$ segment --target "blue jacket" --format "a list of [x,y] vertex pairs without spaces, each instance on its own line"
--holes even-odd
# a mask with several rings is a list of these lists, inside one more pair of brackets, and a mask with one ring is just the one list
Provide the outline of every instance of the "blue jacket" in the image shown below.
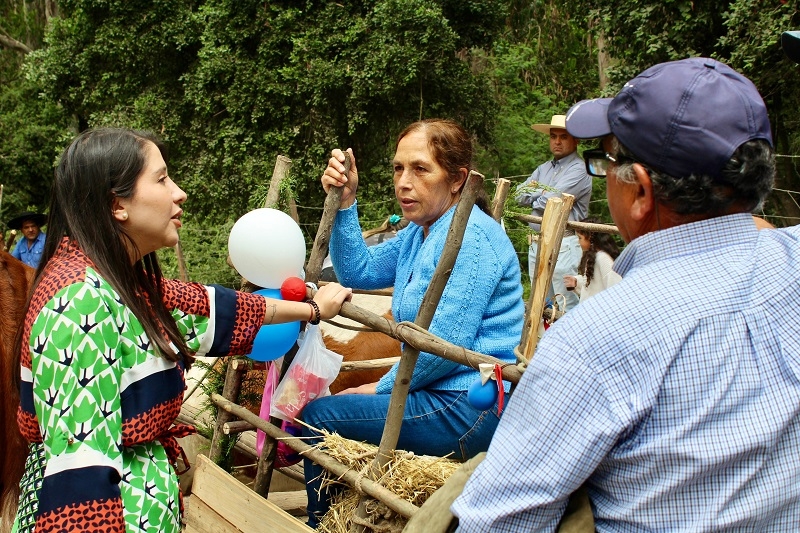
[[[519,343],[524,320],[524,308],[519,263],[515,250],[501,226],[478,208],[474,206],[464,237],[462,246],[430,327],[430,332],[454,344],[508,361],[515,361],[513,350]],[[414,321],[443,250],[449,227],[455,211],[454,206],[431,226],[427,237],[423,239],[423,228],[412,223],[391,240],[368,248],[362,238],[355,204],[348,209],[340,210],[336,218],[330,243],[330,252],[337,277],[343,285],[361,289],[394,288],[392,311],[396,321]],[[423,389],[444,390],[467,390],[479,375],[476,370],[422,351],[411,380],[410,391]],[[397,364],[378,382],[377,393],[389,393],[395,381]]]

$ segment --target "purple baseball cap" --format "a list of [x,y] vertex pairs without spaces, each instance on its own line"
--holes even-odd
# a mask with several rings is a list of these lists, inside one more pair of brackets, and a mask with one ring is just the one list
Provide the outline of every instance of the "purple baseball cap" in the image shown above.
[[693,174],[717,176],[739,146],[749,140],[762,139],[772,144],[771,131],[765,104],[754,84],[749,80],[723,63],[707,58],[690,58],[655,65],[628,82],[616,97],[581,101],[570,108],[566,118],[566,130],[576,138],[596,138],[612,134],[643,163],[663,173],[678,178]]

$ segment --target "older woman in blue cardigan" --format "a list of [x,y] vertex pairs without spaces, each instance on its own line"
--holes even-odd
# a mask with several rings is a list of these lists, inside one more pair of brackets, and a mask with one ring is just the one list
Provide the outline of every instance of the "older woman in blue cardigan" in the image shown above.
[[[322,177],[323,189],[343,185],[340,209],[335,220],[330,243],[330,253],[337,278],[346,285],[361,289],[394,288],[392,311],[396,321],[414,321],[443,249],[452,218],[470,169],[473,152],[471,138],[461,126],[449,120],[431,119],[410,124],[399,136],[393,161],[393,175],[396,198],[409,225],[394,239],[369,248],[363,241],[358,220],[356,197],[358,174],[353,154],[350,172],[344,175],[344,153],[335,149]],[[515,361],[513,349],[519,343],[524,317],[519,262],[514,248],[500,225],[477,205],[472,210],[459,254],[428,331],[454,344],[509,361]],[[476,370],[422,351],[413,373],[397,448],[427,455],[446,455],[465,460],[487,449],[499,419],[496,407],[481,411],[467,402],[467,388],[480,377]],[[306,424],[337,433],[346,438],[379,444],[397,371],[396,364],[381,380],[311,402],[301,414]],[[309,525],[316,527],[329,506],[327,493],[319,493],[321,467],[306,459]],[[303,430],[306,437],[318,436],[312,429]],[[479,203],[488,211],[485,196]]]

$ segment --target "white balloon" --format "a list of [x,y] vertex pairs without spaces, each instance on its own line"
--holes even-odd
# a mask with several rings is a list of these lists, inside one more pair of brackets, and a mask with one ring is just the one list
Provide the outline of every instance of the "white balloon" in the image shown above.
[[301,230],[295,221],[287,214],[276,209],[262,208],[251,211],[240,218],[234,225],[229,236],[228,244],[231,261],[238,273],[247,280],[260,287],[278,289],[287,278],[295,276],[302,270],[305,260],[306,250],[305,241]]

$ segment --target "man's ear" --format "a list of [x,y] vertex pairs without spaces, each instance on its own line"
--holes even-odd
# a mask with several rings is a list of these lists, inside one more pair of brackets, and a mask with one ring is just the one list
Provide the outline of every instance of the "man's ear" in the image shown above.
[[655,201],[652,182],[649,173],[645,167],[639,163],[633,163],[633,169],[636,177],[637,185],[636,193],[631,206],[631,216],[633,220],[642,221],[648,218],[655,210]]

